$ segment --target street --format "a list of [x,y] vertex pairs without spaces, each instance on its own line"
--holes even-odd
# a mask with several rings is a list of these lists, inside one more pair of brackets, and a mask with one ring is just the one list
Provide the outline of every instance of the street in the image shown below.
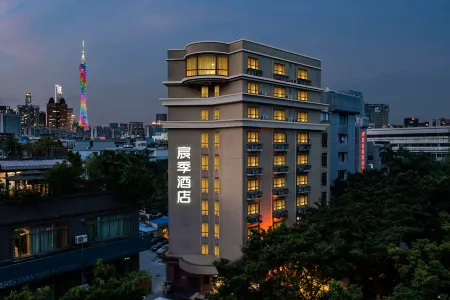
[[160,258],[157,257],[156,253],[149,250],[140,252],[140,270],[144,270],[149,272],[152,277],[152,292],[147,296],[147,300],[152,300],[158,297],[162,297],[162,287],[165,280],[166,274],[166,265],[162,262]]

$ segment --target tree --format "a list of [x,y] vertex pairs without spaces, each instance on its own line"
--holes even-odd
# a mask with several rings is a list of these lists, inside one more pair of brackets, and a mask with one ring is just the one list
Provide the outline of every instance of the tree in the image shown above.
[[4,300],[50,300],[51,298],[51,291],[49,287],[39,288],[34,292],[31,291],[28,287],[29,286],[25,286],[19,291],[12,291],[9,295],[4,298]]

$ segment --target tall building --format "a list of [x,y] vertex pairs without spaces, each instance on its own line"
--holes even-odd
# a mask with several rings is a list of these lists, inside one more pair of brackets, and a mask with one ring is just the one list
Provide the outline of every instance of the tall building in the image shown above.
[[31,93],[27,92],[26,95],[25,100],[25,104],[23,105],[19,105],[17,106],[18,114],[20,115],[21,123],[21,134],[25,136],[26,132],[30,131],[32,127],[36,127],[39,126],[39,107],[38,105],[34,105],[32,101],[32,97]]
[[389,105],[383,104],[370,104],[366,103],[365,106],[365,116],[369,118],[369,123],[371,127],[378,128],[382,128],[388,126],[389,122]]
[[14,134],[17,138],[21,136],[21,119],[20,115],[12,113],[0,113],[0,133],[5,133]]
[[60,85],[55,85],[55,92],[54,97],[55,101],[59,103],[61,98],[63,98],[63,93],[62,86]]
[[156,120],[154,121],[158,122],[163,121],[167,121],[167,114],[162,114],[162,113],[160,114],[156,114]]
[[54,97],[51,97],[48,102],[47,107],[47,127],[52,128],[67,130],[68,116],[68,108],[64,98],[61,98],[59,102],[55,102]]
[[73,108],[68,108],[67,111],[68,115],[67,116],[67,130],[73,131],[76,126],[75,121],[76,123],[76,117]]
[[129,122],[129,132],[132,134],[138,135],[142,137],[146,136],[145,135],[144,127],[143,122]]
[[80,99],[80,107],[79,126],[83,128],[85,130],[89,130],[88,115],[87,107],[86,88],[86,80],[87,66],[85,62],[84,44],[84,40],[82,43],[82,53],[81,64],[79,65],[80,83],[81,92]]
[[47,121],[47,116],[46,112],[42,111],[40,111],[39,114],[39,127],[46,127]]
[[161,99],[162,104],[168,108],[169,121],[161,123],[167,128],[170,142],[168,175],[170,250],[167,268],[167,279],[173,281],[176,287],[187,288],[186,284],[195,283],[188,288],[200,289],[209,288],[204,285],[216,271],[211,263],[219,257],[234,260],[241,256],[241,249],[254,230],[276,227],[283,223],[294,225],[304,213],[304,208],[322,199],[327,200],[329,194],[328,123],[321,121],[326,119],[328,106],[321,102],[321,61],[317,59],[246,40],[239,40],[231,43],[215,42],[200,42],[189,44],[183,49],[168,50],[168,80],[164,82],[168,89],[169,98]]
[[10,106],[0,106],[0,113],[14,113],[12,114],[16,113],[14,109],[10,108]]

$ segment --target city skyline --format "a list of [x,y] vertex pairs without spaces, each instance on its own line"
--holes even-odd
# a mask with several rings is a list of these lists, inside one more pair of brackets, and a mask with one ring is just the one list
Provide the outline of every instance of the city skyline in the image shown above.
[[[79,42],[84,39],[89,46],[89,71],[88,94],[90,125],[94,126],[116,122],[142,121],[149,124],[155,114],[167,112],[159,103],[158,98],[165,97],[168,91],[161,83],[166,77],[167,71],[165,64],[166,49],[183,48],[190,41],[210,40],[229,41],[245,38],[323,59],[323,87],[341,90],[351,89],[363,92],[366,103],[384,103],[390,105],[390,121],[401,124],[404,117],[415,116],[423,120],[449,116],[449,93],[440,87],[430,94],[424,86],[444,86],[450,78],[446,70],[450,65],[446,50],[449,46],[450,22],[445,19],[445,12],[450,9],[450,2],[438,0],[431,3],[412,1],[394,3],[386,1],[362,4],[356,1],[309,3],[291,3],[282,7],[287,11],[298,11],[297,16],[274,19],[272,13],[274,6],[266,2],[249,1],[244,4],[233,1],[221,9],[221,15],[210,14],[211,6],[202,0],[187,3],[179,1],[159,3],[138,0],[125,4],[121,1],[111,0],[107,10],[100,3],[85,3],[82,14],[65,15],[80,8],[77,1],[60,2],[51,0],[42,3],[14,0],[0,0],[0,40],[9,41],[0,47],[0,105],[16,106],[22,103],[25,92],[32,92],[34,103],[43,107],[52,95],[54,84],[62,84],[67,103],[79,114]],[[257,16],[257,22],[248,22],[248,10]],[[100,14],[103,22],[96,22]]]

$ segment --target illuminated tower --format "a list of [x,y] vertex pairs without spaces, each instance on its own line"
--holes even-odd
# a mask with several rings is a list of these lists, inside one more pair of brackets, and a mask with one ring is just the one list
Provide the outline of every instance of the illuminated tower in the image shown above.
[[80,107],[79,126],[83,127],[85,131],[89,129],[88,120],[87,104],[86,93],[86,78],[87,66],[85,62],[84,45],[84,40],[82,43],[82,51],[81,64],[79,65],[80,81],[81,94],[80,99]]

